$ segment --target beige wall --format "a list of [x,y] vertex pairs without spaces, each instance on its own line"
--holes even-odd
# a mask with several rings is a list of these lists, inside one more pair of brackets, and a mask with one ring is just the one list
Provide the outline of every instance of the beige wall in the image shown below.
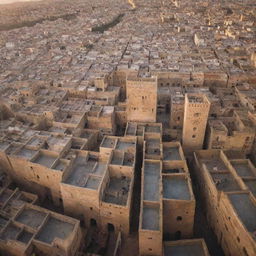
[[147,80],[141,79],[137,79],[131,80],[127,79],[127,120],[129,121],[152,122],[156,122],[157,102],[157,82],[156,78],[152,78]]
[[205,95],[200,95],[204,100],[204,102],[200,103],[196,103],[189,102],[188,98],[186,93],[185,102],[185,107],[184,118],[183,129],[182,142],[184,151],[200,149],[202,149],[205,133],[208,116],[210,107],[210,104],[208,100]]

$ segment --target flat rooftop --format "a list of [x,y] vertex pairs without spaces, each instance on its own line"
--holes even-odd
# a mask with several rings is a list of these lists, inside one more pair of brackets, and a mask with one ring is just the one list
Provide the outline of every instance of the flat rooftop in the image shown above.
[[35,229],[38,229],[39,227],[43,222],[46,217],[47,214],[43,212],[35,210],[35,209],[28,208],[24,208],[20,214],[16,217],[15,221],[19,222],[27,226],[31,227]]
[[99,186],[101,181],[101,177],[92,176],[90,175],[87,180],[86,184],[85,185],[86,188],[97,190]]
[[18,241],[23,243],[25,244],[29,243],[32,238],[34,234],[25,230],[24,230],[18,235],[17,239]]
[[124,157],[123,153],[122,153],[115,151],[114,152],[112,156],[111,163],[111,164],[116,165],[123,165],[123,161]]
[[7,190],[7,189],[3,191],[0,195],[0,206],[1,206],[6,203],[6,202],[10,197],[13,193],[13,191],[11,190]]
[[247,180],[243,180],[245,184],[253,194],[256,198],[256,179],[249,179]]
[[171,160],[169,161],[176,160],[182,160],[179,152],[179,147],[177,146],[175,147],[163,147],[163,155],[164,159],[162,160]]
[[15,155],[18,157],[25,158],[23,159],[28,159],[28,160],[32,158],[36,153],[37,151],[26,148],[23,148],[19,150]]
[[221,159],[222,158],[216,157],[215,157],[211,159],[201,159],[201,162],[206,165],[207,169],[210,171],[226,171],[227,169],[226,165],[224,163]]
[[190,103],[204,103],[204,101],[205,101],[203,96],[198,96],[200,95],[196,96],[188,95],[188,99]]
[[165,173],[171,173],[169,174],[174,173],[185,173],[185,172],[184,168],[178,167],[171,167],[169,168],[165,167],[162,172]]
[[126,135],[130,135],[135,136],[136,135],[137,125],[132,123],[128,123],[127,126],[126,131]]
[[166,199],[185,200],[191,200],[191,196],[187,179],[183,176],[182,177],[178,176],[163,176],[163,197]]
[[256,230],[256,206],[251,199],[248,193],[238,193],[236,194],[228,194],[228,197],[232,204],[238,216],[242,222],[249,232],[255,232]]
[[116,147],[117,150],[121,150],[123,151],[129,148],[134,147],[135,147],[135,142],[123,141],[119,139]]
[[217,120],[209,120],[209,124],[214,130],[219,131],[226,132],[228,131],[226,127],[222,122],[223,121]]
[[133,166],[134,164],[135,157],[134,154],[125,152],[124,155],[123,165],[126,166]]
[[148,133],[160,133],[161,131],[161,127],[160,126],[146,125],[145,126],[145,132]]
[[131,179],[129,177],[123,176],[120,178],[114,177],[110,177],[110,180],[104,192],[104,196],[103,201],[109,203],[126,206],[129,192]]
[[149,230],[159,230],[159,225],[160,211],[159,207],[149,206],[145,206],[143,207],[142,220],[142,229]]
[[155,147],[159,148],[160,146],[160,139],[159,138],[155,139],[153,138],[149,138],[151,139],[147,139],[146,142],[147,147],[152,147],[157,148]]
[[0,239],[3,240],[16,240],[17,235],[18,235],[21,230],[22,229],[18,227],[11,223],[6,227],[6,228],[2,234],[1,233]]
[[54,166],[53,169],[60,171],[62,171],[66,168],[67,164],[66,162],[62,161],[61,162],[60,158]]
[[160,163],[158,162],[149,162],[145,161],[144,164],[144,185],[143,196],[143,200],[154,201],[159,201],[160,199],[159,185],[160,181]]
[[35,147],[39,147],[43,145],[45,143],[45,139],[41,138],[37,136],[35,136],[31,138],[27,144],[27,145]]
[[74,224],[69,223],[55,218],[54,217],[50,217],[44,225],[36,237],[37,240],[50,244],[54,241],[55,238],[58,238],[63,240],[67,239],[74,229]]
[[57,158],[57,157],[52,156],[40,153],[33,161],[33,162],[44,166],[48,168],[50,168],[53,164]]
[[115,146],[116,140],[115,138],[105,137],[103,140],[102,144],[100,145],[103,147],[110,148],[114,148]]
[[231,161],[232,166],[234,167],[238,175],[242,177],[254,177],[256,176],[250,167],[248,163],[249,162],[241,162]]
[[77,157],[74,161],[71,172],[65,182],[66,183],[72,185],[81,187],[85,187],[90,173],[92,173],[97,162],[96,159],[91,158],[87,158],[87,156],[84,156],[80,155],[82,156],[77,156]]
[[93,174],[97,175],[102,176],[107,168],[107,164],[102,162],[98,162],[94,170]]
[[195,244],[191,244],[173,245],[165,245],[164,248],[164,256],[204,256],[206,255],[201,243],[193,243]]
[[210,173],[212,177],[217,189],[220,190],[227,192],[230,191],[236,191],[241,190],[238,184],[234,178],[231,173],[212,173],[212,172]]

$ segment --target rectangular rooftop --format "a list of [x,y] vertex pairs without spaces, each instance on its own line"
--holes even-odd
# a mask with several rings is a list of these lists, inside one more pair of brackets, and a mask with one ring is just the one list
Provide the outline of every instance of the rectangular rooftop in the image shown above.
[[237,182],[234,178],[232,174],[230,173],[212,172],[210,173],[215,184],[217,189],[220,190],[227,192],[230,191],[236,191],[241,190]]
[[256,174],[250,166],[248,161],[247,160],[243,160],[237,161],[239,160],[235,160],[231,161],[231,163],[234,168],[239,176],[244,177],[256,177]]
[[249,232],[255,232],[256,230],[256,204],[252,200],[248,193],[231,193],[233,194],[228,194],[228,197],[232,204],[238,216],[242,222]]
[[16,218],[15,220],[27,226],[34,228],[34,229],[38,229],[39,227],[43,222],[46,217],[47,214],[43,212],[35,210],[36,209],[28,208],[24,208],[21,212]]
[[56,217],[50,217],[44,225],[36,237],[36,240],[42,241],[42,242],[50,244],[57,238],[64,240],[66,240],[72,232],[74,229],[74,224],[69,223],[55,218]]
[[47,167],[50,168],[53,164],[57,158],[57,157],[49,155],[44,154],[40,152],[38,156],[33,160],[33,162]]
[[126,206],[130,187],[131,180],[129,177],[123,176],[119,178],[117,177],[110,177],[110,179],[109,183],[106,188],[104,192],[104,197],[103,201],[109,203]]
[[207,256],[209,255],[205,250],[201,241],[185,240],[179,240],[181,241],[173,242],[166,242],[164,246],[164,256]]
[[191,200],[191,193],[190,193],[188,181],[185,176],[167,175],[169,176],[165,175],[163,177],[163,197],[166,199],[185,200]]
[[144,207],[143,205],[142,220],[142,229],[149,230],[155,230],[155,231],[159,230],[160,209],[159,206],[151,206],[145,205]]
[[163,150],[164,159],[162,160],[168,160],[173,161],[178,160],[182,160],[180,155],[179,148],[178,146],[174,147],[164,147]]
[[143,198],[144,200],[153,201],[159,201],[160,199],[160,191],[159,187],[160,179],[160,169],[161,167],[160,162],[153,162],[145,161],[144,164],[144,183]]
[[92,173],[97,162],[96,159],[91,158],[89,157],[88,159],[86,155],[80,155],[78,156],[77,156],[73,163],[72,169],[71,172],[65,182],[66,183],[72,185],[81,187],[85,187],[88,178],[90,173]]

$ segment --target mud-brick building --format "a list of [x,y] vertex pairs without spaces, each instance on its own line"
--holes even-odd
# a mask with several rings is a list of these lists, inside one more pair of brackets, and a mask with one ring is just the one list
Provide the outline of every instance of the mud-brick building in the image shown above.
[[150,122],[156,122],[157,104],[157,77],[148,77],[144,78],[128,76],[126,81],[127,99],[127,121]]
[[256,210],[255,189],[252,188],[255,186],[255,168],[249,160],[243,159],[235,159],[229,160],[222,150],[201,150],[194,153],[194,168],[200,187],[200,191],[206,211],[208,220],[218,239],[226,255],[238,256],[242,255],[251,256],[255,255],[256,251],[255,233],[256,231]]
[[198,149],[202,149],[203,144],[205,135],[207,121],[210,108],[210,103],[207,97],[203,94],[185,94],[185,103],[184,118],[183,127],[182,142],[183,148],[185,152]]

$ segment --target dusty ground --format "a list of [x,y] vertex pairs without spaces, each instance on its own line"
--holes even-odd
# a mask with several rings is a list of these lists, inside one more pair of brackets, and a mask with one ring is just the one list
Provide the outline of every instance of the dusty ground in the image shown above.
[[42,1],[40,0],[1,0],[0,3],[0,5],[3,4],[17,3],[20,2],[29,2],[33,1],[31,2]]

